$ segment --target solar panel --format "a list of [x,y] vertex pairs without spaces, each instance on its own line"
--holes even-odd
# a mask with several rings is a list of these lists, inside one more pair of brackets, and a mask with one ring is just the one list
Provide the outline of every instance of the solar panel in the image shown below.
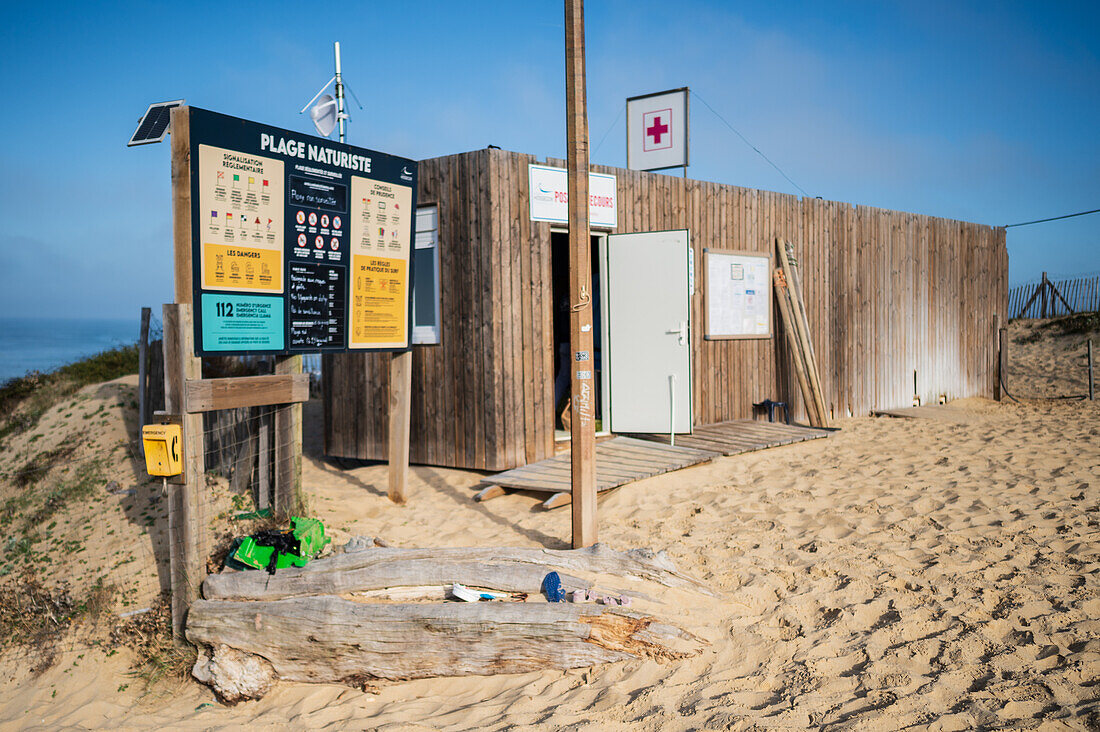
[[136,130],[127,144],[129,146],[161,142],[168,131],[171,115],[171,109],[184,105],[184,99],[174,101],[151,104],[141,119]]

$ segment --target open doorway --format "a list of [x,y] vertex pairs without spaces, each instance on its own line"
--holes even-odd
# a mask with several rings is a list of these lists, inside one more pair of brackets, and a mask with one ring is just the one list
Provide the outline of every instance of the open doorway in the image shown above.
[[[551,264],[553,308],[554,417],[555,440],[569,440],[568,413],[570,390],[570,316],[568,232],[564,230],[551,230]],[[599,254],[599,244],[607,235],[602,233],[592,233],[590,244],[590,256],[592,272],[592,288],[591,297],[594,351],[592,355],[595,386],[595,429],[597,434],[605,434],[602,400],[603,384],[603,373],[601,313],[601,274]]]

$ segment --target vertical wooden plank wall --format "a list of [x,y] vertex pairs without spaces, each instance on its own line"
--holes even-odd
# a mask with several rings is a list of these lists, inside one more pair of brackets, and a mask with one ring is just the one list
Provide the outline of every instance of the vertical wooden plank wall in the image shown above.
[[[776,236],[792,241],[802,267],[804,295],[828,409],[835,418],[866,415],[871,409],[907,406],[912,402],[914,370],[921,403],[934,403],[937,398],[993,394],[992,314],[1008,312],[1007,254],[1003,229],[926,216],[595,165],[592,170],[618,177],[618,233],[687,228],[696,261],[696,291],[692,301],[693,413],[696,425],[751,416],[751,404],[767,398],[787,401],[796,420],[808,419],[776,318],[772,340],[705,341],[703,335],[703,249],[724,248],[773,253]],[[553,377],[550,224],[529,221],[527,167],[533,156],[488,149],[421,162],[419,203],[439,205],[442,345],[414,347],[411,462],[499,471],[553,455]],[[337,456],[385,459],[388,358],[351,354],[324,358],[326,453]]]
[[[420,162],[418,204],[439,206],[441,345],[414,346],[410,461],[415,463],[498,470],[539,460],[553,455],[552,328],[549,225],[528,220],[527,165],[536,158],[489,149]],[[322,360],[325,408],[325,450],[328,455],[375,460],[386,459],[388,428],[384,406],[388,397],[388,357],[363,354],[325,356]]]

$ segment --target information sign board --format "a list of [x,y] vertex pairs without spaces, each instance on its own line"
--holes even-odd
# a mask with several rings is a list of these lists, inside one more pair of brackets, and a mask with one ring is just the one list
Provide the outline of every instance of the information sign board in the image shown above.
[[415,217],[417,168],[415,161],[189,107],[192,217],[192,258],[197,354],[280,354],[404,349],[410,344],[410,256]]
[[771,258],[769,254],[704,248],[705,296],[705,338],[709,340],[734,339],[770,338],[772,333],[772,303]]

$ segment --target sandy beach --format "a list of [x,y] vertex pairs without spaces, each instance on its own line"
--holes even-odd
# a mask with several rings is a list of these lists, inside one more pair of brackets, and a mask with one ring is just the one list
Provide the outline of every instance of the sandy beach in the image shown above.
[[[600,498],[600,540],[617,549],[640,547],[666,550],[677,566],[724,594],[714,606],[682,608],[681,623],[710,644],[699,656],[678,662],[635,661],[579,670],[384,683],[367,692],[345,686],[281,683],[262,700],[224,707],[207,688],[192,682],[162,682],[149,691],[129,673],[128,651],[95,646],[111,619],[74,630],[61,644],[53,666],[35,675],[28,649],[7,648],[0,657],[0,726],[6,729],[113,728],[233,729],[238,728],[502,729],[655,730],[742,729],[960,729],[987,728],[1096,729],[1100,722],[1100,402],[1062,400],[1011,402],[974,398],[952,401],[945,419],[850,418],[832,437],[733,457],[630,484]],[[313,513],[326,523],[337,544],[354,535],[381,537],[395,546],[521,546],[568,548],[570,510],[543,511],[534,494],[516,492],[481,504],[471,500],[482,474],[415,465],[408,506],[395,506],[385,497],[386,465],[342,468],[320,456],[319,404],[307,406],[304,481]],[[156,564],[164,503],[125,447],[133,429],[129,400],[134,381],[129,378],[81,391],[74,408],[63,404],[44,417],[34,445],[25,434],[12,439],[5,467],[4,500],[19,493],[10,476],[17,457],[54,447],[85,424],[65,413],[93,413],[106,422],[71,457],[115,450],[100,483],[116,482],[119,493],[99,488],[91,501],[58,514],[58,536],[78,535],[93,513],[96,528],[83,539],[88,550],[55,563],[52,581],[87,586],[100,569],[125,589],[112,613],[151,606],[161,588],[164,567]],[[1030,395],[1081,392],[1084,382],[1045,376],[1066,359],[1063,343],[1049,339],[1013,349],[1010,388]],[[232,499],[226,486],[212,488],[227,509]]]

